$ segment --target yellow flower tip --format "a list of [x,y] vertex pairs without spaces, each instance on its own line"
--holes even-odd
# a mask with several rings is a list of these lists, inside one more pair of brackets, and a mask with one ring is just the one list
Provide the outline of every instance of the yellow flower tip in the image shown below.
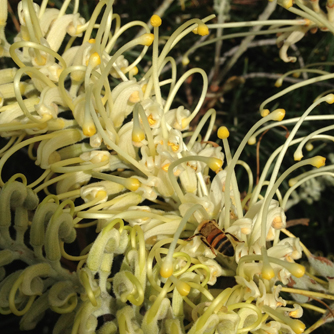
[[101,162],[106,161],[108,160],[109,162],[109,155],[103,155],[100,160]]
[[288,183],[290,187],[294,186],[297,182],[297,180],[293,178],[291,178],[288,182]]
[[229,136],[229,130],[226,128],[228,127],[222,126],[218,129],[217,134],[218,138],[223,139],[227,139]]
[[307,26],[311,25],[312,21],[308,19],[304,18],[303,20],[305,21],[304,25]]
[[151,25],[154,27],[158,27],[162,24],[162,20],[161,20],[160,16],[156,15],[153,15],[150,20]]
[[88,43],[93,44],[95,43],[95,38],[94,40],[93,38],[89,40]]
[[50,164],[50,165],[59,161],[61,161],[61,157],[59,153],[57,151],[53,151],[55,152],[51,153],[48,159],[48,164]]
[[145,135],[144,130],[143,132],[140,128],[140,130],[134,130],[132,133],[132,140],[133,142],[138,143],[145,139]]
[[94,124],[90,123],[88,124],[84,124],[82,128],[83,134],[88,137],[89,137],[93,136],[96,132],[96,128]]
[[84,72],[82,71],[73,71],[70,75],[71,79],[74,81],[80,82],[81,81],[84,79]]
[[137,75],[138,73],[138,67],[136,66],[131,69],[131,74],[133,75]]
[[185,118],[181,120],[181,123],[182,129],[186,129],[188,127],[189,123],[189,122],[188,118]]
[[207,24],[206,26],[203,22],[203,24],[200,24],[197,29],[197,33],[201,36],[205,36],[209,34],[209,30],[207,26]]
[[268,280],[272,279],[275,275],[273,268],[269,265],[263,265],[262,271],[261,273],[263,278],[267,280]]
[[183,67],[184,66],[188,65],[190,61],[188,57],[184,56],[183,55],[182,62]]
[[166,260],[164,260],[161,266],[160,271],[160,275],[165,278],[169,278],[173,273],[173,266],[171,262]]
[[261,109],[260,115],[261,113],[261,117],[265,117],[269,115],[270,113],[269,109],[263,109],[262,111]]
[[222,168],[223,162],[223,161],[217,158],[210,157],[212,158],[209,158],[208,164],[206,164],[210,167],[209,168],[215,172]]
[[180,294],[182,296],[186,296],[190,293],[191,287],[186,283],[182,281],[178,280],[175,285],[177,290]]
[[283,81],[280,77],[275,83],[275,85],[274,83],[275,87],[279,88],[280,87],[282,86]]
[[308,142],[305,146],[306,150],[308,151],[312,151],[314,147],[312,143],[310,142]]
[[294,156],[294,160],[296,161],[300,161],[303,157],[302,151],[300,150],[296,151],[295,150]]
[[305,272],[305,268],[304,266],[297,263],[287,263],[286,267],[291,274],[296,277],[299,278],[303,276],[304,276]]
[[328,94],[326,97],[326,102],[329,104],[333,104],[334,102],[334,94]]
[[299,318],[303,315],[301,310],[299,309],[295,310],[294,310],[290,312],[289,311],[289,316],[293,318]]
[[311,159],[311,165],[317,168],[319,168],[325,165],[326,158],[321,156],[316,156],[312,158]]
[[135,178],[129,178],[125,180],[125,184],[124,185],[127,189],[131,191],[135,191],[139,188],[141,184],[139,180]]
[[192,30],[192,31],[194,34],[198,34],[198,28],[197,27]]
[[248,144],[250,145],[254,145],[256,142],[256,137],[254,136],[250,137],[248,140]]
[[156,120],[154,119],[152,114],[151,114],[147,117],[148,121],[148,124],[149,122],[150,126],[154,125],[156,122]]
[[167,145],[171,147],[173,151],[173,152],[177,152],[179,149],[179,145],[176,144],[172,142],[168,141]]
[[288,9],[293,6],[293,0],[282,0],[278,2],[280,5],[286,9]]
[[285,115],[285,113],[286,113],[284,109],[277,109],[275,110],[271,113],[272,117],[273,120],[278,121],[282,121],[284,119]]
[[170,165],[170,163],[168,163],[166,164],[161,167],[163,171],[168,172],[168,169]]
[[283,226],[284,225],[282,220],[280,216],[276,216],[273,220],[272,223],[272,227],[276,229],[281,229]]
[[304,332],[306,327],[304,323],[301,321],[297,319],[296,320],[292,320],[290,324],[289,322],[289,325],[293,331],[297,334],[300,334]]
[[129,102],[134,103],[138,103],[140,100],[140,96],[139,91],[134,91],[130,96],[128,99]]
[[102,190],[98,191],[97,192],[95,195],[96,200],[98,198],[106,198],[108,195],[106,191]]
[[143,93],[145,93],[147,88],[147,84],[144,84],[141,88]]
[[64,69],[62,68],[60,68],[56,70],[57,77],[59,78]]
[[154,35],[150,33],[146,33],[139,37],[139,44],[147,46],[149,46],[153,43],[154,37]]
[[90,57],[89,62],[93,67],[97,66],[101,64],[101,58],[97,52],[94,52]]
[[295,78],[299,78],[300,76],[300,72],[295,72],[291,75]]

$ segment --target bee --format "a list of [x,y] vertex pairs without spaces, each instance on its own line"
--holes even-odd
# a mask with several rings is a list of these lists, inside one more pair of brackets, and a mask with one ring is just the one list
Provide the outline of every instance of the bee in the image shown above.
[[201,223],[198,227],[198,232],[188,239],[189,240],[196,236],[199,236],[204,244],[206,244],[211,250],[216,257],[217,255],[215,252],[222,254],[224,256],[230,257],[234,256],[235,252],[233,242],[239,242],[239,240],[229,233],[221,230],[215,220],[206,220]]

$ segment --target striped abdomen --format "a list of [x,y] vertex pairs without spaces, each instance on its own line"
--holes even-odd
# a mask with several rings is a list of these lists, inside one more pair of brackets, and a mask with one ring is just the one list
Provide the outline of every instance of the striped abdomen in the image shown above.
[[207,243],[214,249],[218,252],[224,255],[229,257],[234,256],[234,248],[231,242],[223,231],[216,227],[212,229],[208,236],[206,238]]

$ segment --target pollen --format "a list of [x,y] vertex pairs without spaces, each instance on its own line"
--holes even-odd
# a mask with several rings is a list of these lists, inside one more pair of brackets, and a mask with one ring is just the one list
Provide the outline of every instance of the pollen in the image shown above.
[[164,170],[166,172],[167,172],[170,165],[170,163],[168,163],[166,164],[161,167],[163,171]]
[[128,101],[132,103],[136,103],[140,101],[140,96],[138,91],[134,91],[130,96],[128,99]]
[[193,165],[188,162],[187,165],[188,166],[194,170],[195,171],[197,171],[197,167]]
[[273,220],[272,223],[272,227],[276,229],[281,229],[283,226],[283,222],[280,216],[276,216]]
[[89,40],[88,43],[93,44],[95,43],[95,38],[94,40],[93,38]]
[[153,15],[150,20],[151,25],[154,27],[158,27],[162,24],[162,20],[161,20],[160,16],[156,15]]
[[151,113],[148,117],[148,121],[151,126],[157,123],[156,122],[156,121],[153,117]]
[[177,152],[179,149],[179,145],[172,143],[169,141],[168,140],[168,145],[171,146],[171,147],[173,151],[173,152]]

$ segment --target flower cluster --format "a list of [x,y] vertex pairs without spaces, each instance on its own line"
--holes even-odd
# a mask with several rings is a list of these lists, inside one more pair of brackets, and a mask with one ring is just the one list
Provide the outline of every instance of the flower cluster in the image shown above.
[[[327,127],[298,138],[298,129],[310,118],[309,113],[321,103],[333,104],[334,94],[325,93],[299,117],[284,120],[285,109],[270,110],[263,108],[279,95],[264,101],[260,108],[262,118],[246,134],[233,155],[229,146],[229,130],[224,126],[215,129],[216,111],[210,108],[193,129],[190,125],[202,108],[208,88],[208,79],[204,69],[191,68],[178,78],[176,60],[168,54],[186,35],[194,33],[205,37],[214,25],[205,24],[215,16],[186,21],[159,47],[159,34],[162,21],[158,14],[151,17],[152,32],[147,24],[136,20],[121,27],[120,16],[113,11],[113,1],[100,1],[87,22],[79,15],[79,1],[74,1],[73,13],[68,13],[69,0],[59,9],[47,8],[47,0],[39,6],[30,0],[19,2],[18,10],[21,31],[10,45],[4,34],[7,16],[7,1],[0,0],[0,54],[13,60],[18,68],[0,69],[0,135],[8,140],[1,150],[0,174],[13,154],[23,148],[28,148],[29,156],[43,172],[30,184],[24,174],[16,174],[7,181],[0,179],[0,313],[21,316],[21,330],[33,329],[48,310],[60,314],[52,333],[197,333],[302,333],[306,327],[300,319],[303,307],[317,308],[299,296],[315,296],[311,290],[317,290],[320,298],[333,297],[333,265],[328,259],[314,257],[299,240],[286,229],[285,209],[291,192],[304,182],[329,172],[332,166],[324,167],[325,157],[315,156],[302,160],[302,147],[312,140],[328,140],[322,133],[331,129]],[[246,145],[255,143],[258,135],[266,130],[284,124],[294,125],[290,137],[269,157],[256,186],[250,166],[240,158]],[[196,74],[203,80],[202,90],[193,111],[176,104],[175,98],[182,84]],[[280,191],[281,183],[299,168],[308,165],[318,168],[300,175],[283,197]],[[242,199],[235,169],[240,164],[248,173],[249,183],[247,194]],[[289,148],[299,143],[295,156],[296,163],[279,176],[281,163]],[[297,263],[303,250],[311,265],[326,281],[305,274],[305,267]],[[147,32],[122,45],[123,32],[138,25]],[[27,267],[7,274],[5,266],[17,260],[24,262]],[[220,288],[216,280],[234,276],[232,287]],[[152,52],[151,62],[142,74],[139,69],[148,53]],[[69,250],[76,241],[81,247],[78,255],[69,255]],[[280,291],[290,292],[296,301],[283,299]],[[265,21],[259,24],[284,25],[295,23]],[[161,73],[169,65],[169,75],[161,81]],[[293,26],[309,26],[303,18]],[[202,228],[204,221],[212,230],[206,234]],[[223,255],[228,246],[232,256]],[[298,87],[293,85],[280,96]],[[135,59],[127,56],[130,49]],[[217,143],[209,140],[217,135]]]

